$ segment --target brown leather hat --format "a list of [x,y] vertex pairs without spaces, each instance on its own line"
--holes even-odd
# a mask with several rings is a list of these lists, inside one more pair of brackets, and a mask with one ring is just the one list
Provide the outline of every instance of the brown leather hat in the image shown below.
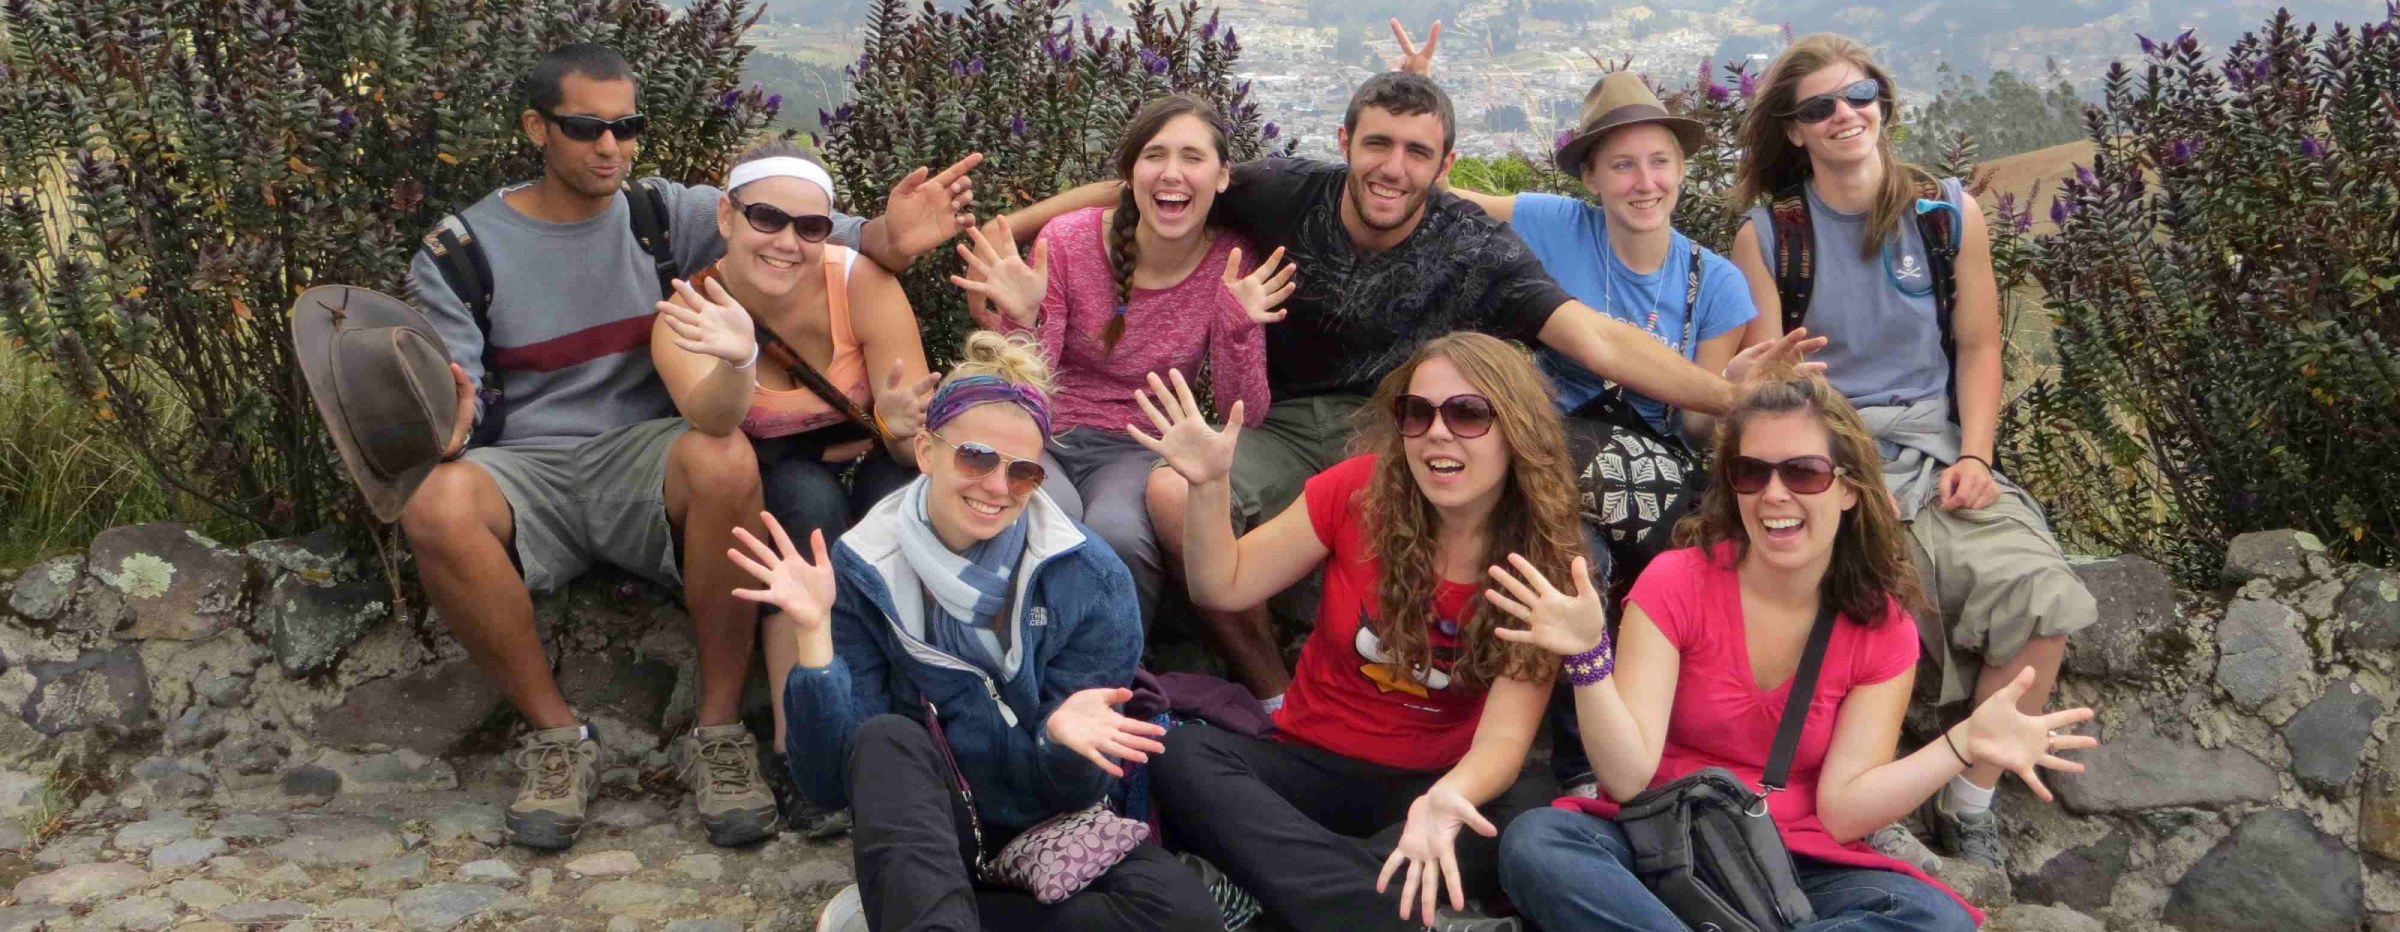
[[1559,170],[1571,177],[1580,178],[1588,151],[1608,132],[1625,126],[1644,123],[1658,123],[1673,132],[1687,157],[1705,144],[1705,133],[1701,124],[1689,119],[1672,116],[1639,75],[1622,71],[1606,75],[1587,92],[1579,115],[1576,135],[1558,149],[1554,161]]
[[457,391],[445,345],[426,318],[404,301],[370,290],[346,285],[325,285],[308,289],[296,300],[291,317],[295,356],[342,460],[379,521],[396,521],[411,494],[438,463],[453,430],[457,411]]

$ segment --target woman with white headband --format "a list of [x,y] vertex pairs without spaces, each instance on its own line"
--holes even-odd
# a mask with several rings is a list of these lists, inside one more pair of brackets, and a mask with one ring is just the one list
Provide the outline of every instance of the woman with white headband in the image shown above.
[[[923,398],[934,387],[909,301],[891,272],[830,241],[833,179],[794,145],[778,141],[756,146],[741,156],[725,180],[715,217],[726,251],[717,264],[675,285],[673,300],[660,302],[650,341],[655,366],[681,413],[700,431],[721,436],[741,431],[750,437],[759,463],[765,508],[796,535],[820,529],[833,540],[873,503],[915,477],[912,439],[922,418]],[[781,780],[770,779],[789,827],[814,835],[837,833],[848,823],[808,805]],[[762,640],[776,683],[795,662],[793,622],[781,613],[770,613]],[[776,748],[765,772],[782,775],[783,710],[776,690]]]

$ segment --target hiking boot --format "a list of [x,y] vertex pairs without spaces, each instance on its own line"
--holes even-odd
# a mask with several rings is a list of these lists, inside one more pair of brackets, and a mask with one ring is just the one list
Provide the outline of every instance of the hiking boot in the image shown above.
[[1263,908],[1254,896],[1234,883],[1213,864],[1195,854],[1186,852],[1176,855],[1176,860],[1199,875],[1221,917],[1223,928],[1228,932],[1239,932],[1259,918]]
[[822,907],[815,928],[816,932],[869,932],[870,928],[863,911],[863,902],[858,884],[853,883],[844,887]]
[[519,845],[556,851],[570,847],[581,829],[598,786],[594,764],[599,749],[584,726],[574,725],[533,732],[524,736],[512,759],[522,773],[521,790],[506,812],[504,823],[506,837]]
[[1909,865],[1929,875],[1935,873],[1939,867],[1939,856],[1926,846],[1902,823],[1896,821],[1871,834],[1867,840],[1872,848],[1885,856]]
[[734,847],[759,841],[775,834],[777,815],[775,801],[759,771],[757,743],[744,725],[737,723],[697,728],[676,742],[678,771],[695,795],[695,804],[711,844],[721,847]]
[[1494,917],[1483,914],[1479,904],[1470,902],[1466,911],[1460,912],[1451,910],[1447,905],[1438,907],[1434,921],[1430,927],[1434,932],[1519,932],[1524,927],[1520,919],[1513,917]]
[[847,833],[853,824],[848,809],[828,810],[815,804],[800,793],[790,774],[786,754],[766,750],[762,756],[762,772],[787,830],[814,840],[831,838]]
[[1937,793],[1925,806],[1924,816],[1937,844],[1957,859],[1996,871],[2005,871],[2005,855],[2000,842],[1996,817],[1992,810],[1960,814],[1948,813],[1941,805],[1942,794]]

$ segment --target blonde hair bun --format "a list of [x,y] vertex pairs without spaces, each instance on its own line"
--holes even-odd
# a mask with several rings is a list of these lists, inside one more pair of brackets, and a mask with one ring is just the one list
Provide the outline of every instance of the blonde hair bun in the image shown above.
[[1053,390],[1050,368],[1035,339],[1022,332],[1005,335],[987,330],[977,330],[967,336],[962,357],[947,375],[945,381],[980,375],[993,376],[1015,384],[1032,386],[1047,394]]

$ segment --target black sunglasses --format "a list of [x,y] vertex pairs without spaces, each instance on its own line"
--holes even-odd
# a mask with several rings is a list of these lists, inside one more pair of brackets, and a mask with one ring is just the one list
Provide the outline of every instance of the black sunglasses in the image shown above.
[[1836,100],[1848,102],[1852,108],[1862,110],[1877,103],[1882,93],[1881,83],[1871,77],[1853,83],[1837,92],[1816,95],[1799,101],[1786,115],[1802,124],[1816,124],[1831,118],[1836,112]]
[[1496,418],[1496,413],[1490,401],[1481,395],[1467,394],[1454,395],[1437,404],[1424,397],[1403,393],[1394,399],[1393,408],[1399,434],[1408,438],[1420,437],[1429,430],[1438,414],[1453,435],[1463,439],[1481,437],[1489,431]]
[[775,235],[789,225],[801,240],[812,243],[824,241],[832,232],[833,222],[830,216],[823,214],[809,214],[793,215],[771,205],[756,203],[746,204],[729,192],[725,193],[727,199],[753,229],[762,234]]
[[611,133],[620,141],[636,140],[647,131],[647,116],[638,112],[613,120],[605,120],[585,115],[561,115],[544,113],[545,118],[555,124],[567,138],[580,142],[592,142],[598,140],[603,132]]
[[1794,494],[1805,495],[1823,493],[1844,470],[1825,456],[1807,455],[1774,463],[1748,456],[1735,456],[1728,465],[1728,480],[1735,492],[1746,495],[1757,494],[1765,490],[1771,477],[1780,477],[1785,488]]
[[928,429],[927,434],[936,441],[954,447],[954,464],[964,479],[979,481],[989,476],[1005,462],[1007,466],[1007,482],[1010,493],[1016,496],[1028,495],[1041,486],[1046,477],[1046,469],[1037,461],[1008,456],[980,442],[952,443]]

